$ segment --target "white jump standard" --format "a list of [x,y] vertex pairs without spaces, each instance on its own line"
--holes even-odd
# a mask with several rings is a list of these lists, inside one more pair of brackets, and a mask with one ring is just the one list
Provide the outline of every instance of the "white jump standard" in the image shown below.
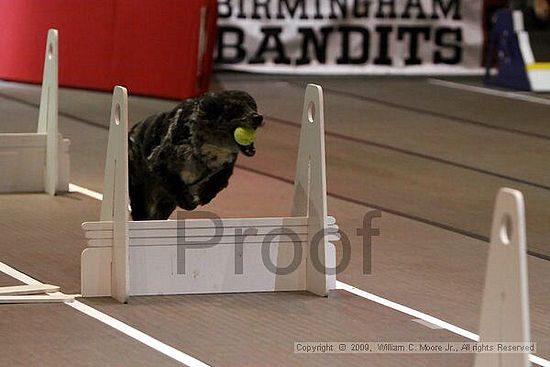
[[[268,218],[220,219],[215,227],[211,219],[197,219],[154,221],[129,221],[128,203],[127,92],[123,87],[116,87],[114,91],[105,174],[104,191],[100,221],[83,224],[88,244],[81,257],[82,296],[112,296],[121,302],[126,302],[129,296],[140,295],[289,291],[306,290],[324,297],[335,287],[335,250],[330,241],[338,240],[338,229],[333,218],[327,216],[324,136],[323,96],[321,86],[307,85],[303,110],[292,213],[290,217]],[[204,245],[207,239],[214,240],[215,245]],[[281,269],[290,271],[274,271],[274,267]]]
[[51,195],[61,191],[68,191],[69,183],[69,140],[62,138],[58,131],[58,31],[50,28],[47,38],[38,125],[37,133],[0,133],[0,171],[3,175],[0,179],[0,193],[25,192],[39,192],[44,191]]
[[[503,188],[498,193],[494,210],[485,283],[480,320],[480,342],[521,343],[531,343],[530,337],[528,289],[528,281],[524,202],[522,193],[514,189]],[[475,353],[475,367],[530,367],[528,351],[521,353]]]

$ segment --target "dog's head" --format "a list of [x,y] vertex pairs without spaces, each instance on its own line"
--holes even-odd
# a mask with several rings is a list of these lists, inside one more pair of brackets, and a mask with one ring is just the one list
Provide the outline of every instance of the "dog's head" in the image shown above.
[[223,145],[240,150],[245,156],[252,156],[256,153],[254,143],[245,146],[237,143],[234,138],[234,132],[239,127],[256,129],[263,125],[263,116],[258,113],[255,100],[247,93],[242,91],[230,90],[231,91],[216,92],[208,93],[201,97],[199,103],[199,117],[203,126],[201,127],[202,135],[206,135],[206,140],[212,141],[219,145]]

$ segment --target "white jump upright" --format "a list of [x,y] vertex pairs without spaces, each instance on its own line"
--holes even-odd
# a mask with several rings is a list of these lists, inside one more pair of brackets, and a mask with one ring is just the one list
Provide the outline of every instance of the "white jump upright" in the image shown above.
[[327,216],[322,88],[315,85],[307,85],[302,120],[292,216],[279,218],[197,219],[129,222],[128,202],[127,91],[121,87],[115,87],[112,109],[103,199],[100,222],[83,223],[88,244],[81,257],[81,291],[84,297],[111,296],[124,303],[132,295],[193,294],[204,293],[257,292],[306,290],[325,297],[335,284],[335,249],[330,242],[340,238],[334,218]]
[[111,277],[111,295],[120,302],[126,302],[128,296],[129,274],[128,270],[129,252],[128,226],[129,214],[128,207],[129,203],[128,194],[128,143],[127,90],[122,87],[115,87],[112,104],[110,122],[108,146],[105,168],[104,185],[104,194],[99,221],[112,221],[112,257],[110,273]]
[[[300,135],[300,140],[296,170],[293,203],[291,215],[297,217],[309,217],[307,242],[311,243],[315,235],[322,232],[326,226],[327,211],[326,190],[326,178],[325,161],[323,92],[320,86],[310,84],[306,88]],[[310,292],[320,295],[327,295],[327,286],[323,269],[329,267],[333,269],[335,265],[335,253],[332,251],[333,247],[325,243],[325,245],[319,246],[317,250],[318,261],[322,266],[314,266],[314,261],[307,261],[306,278],[306,287]],[[331,288],[335,287],[334,283]]]
[[[480,342],[497,342],[526,343],[530,342],[528,287],[526,252],[525,217],[523,195],[517,190],[503,188],[498,193],[494,212],[489,249],[488,263],[482,305],[480,325]],[[529,367],[529,353],[476,353],[475,367]]]
[[69,179],[69,140],[62,138],[58,131],[58,32],[54,29],[49,29],[47,38],[38,125],[37,133],[0,133],[0,171],[2,175],[0,179],[0,192],[37,192],[44,191],[51,195],[61,191],[68,191]]
[[512,14],[514,27],[518,40],[520,52],[524,63],[528,81],[529,81],[532,91],[539,92],[550,92],[550,63],[546,60],[537,60],[531,46],[530,34],[525,29],[523,13],[521,10],[515,10]]

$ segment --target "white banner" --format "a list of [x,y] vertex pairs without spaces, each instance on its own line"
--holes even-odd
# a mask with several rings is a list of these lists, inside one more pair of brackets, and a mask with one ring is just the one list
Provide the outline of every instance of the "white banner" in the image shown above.
[[316,74],[460,74],[479,73],[483,38],[481,21],[483,0],[218,0],[219,26],[215,60],[217,68],[265,73]]

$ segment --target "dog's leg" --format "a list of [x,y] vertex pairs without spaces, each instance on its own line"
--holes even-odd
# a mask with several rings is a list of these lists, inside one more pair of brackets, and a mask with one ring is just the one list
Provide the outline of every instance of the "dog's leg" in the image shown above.
[[200,188],[198,193],[199,199],[199,204],[204,205],[208,204],[220,191],[224,189],[228,186],[229,179],[233,172],[234,167],[232,164],[216,173],[209,178],[207,182],[203,183]]
[[165,200],[157,203],[153,210],[150,214],[151,219],[160,220],[167,220],[176,208],[176,206],[172,200]]
[[135,221],[145,220],[149,219],[147,209],[147,203],[145,199],[145,195],[144,190],[138,187],[132,186],[130,185],[129,191],[130,201],[130,205],[132,210],[131,213],[132,219]]
[[[149,219],[147,210],[148,202],[148,194],[145,186],[150,176],[146,169],[146,163],[141,154],[140,145],[136,144],[131,137],[128,140],[128,165],[129,187],[129,195],[132,219],[135,221],[145,220]],[[130,135],[139,135],[139,132],[143,129],[143,124],[139,123],[132,128]]]
[[174,199],[156,190],[149,191],[141,189],[134,188],[130,190],[130,197],[132,212],[132,218],[134,221],[151,220],[164,220],[168,219],[172,212],[175,210],[176,206]]

